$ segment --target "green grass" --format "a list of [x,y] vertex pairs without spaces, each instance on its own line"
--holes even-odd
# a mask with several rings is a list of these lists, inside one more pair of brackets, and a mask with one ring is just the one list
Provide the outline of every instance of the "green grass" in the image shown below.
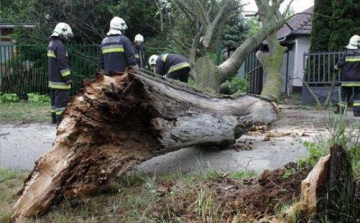
[[242,180],[240,179],[251,178],[259,176],[257,175],[259,174],[255,171],[240,171],[233,173],[228,177],[238,179]]
[[11,213],[11,206],[13,205],[16,200],[16,195],[23,185],[24,180],[28,174],[27,172],[23,172],[19,171],[11,170],[0,168],[0,223],[5,223],[10,221]]
[[0,123],[7,123],[28,122],[50,122],[50,104],[40,103],[31,103],[23,101],[16,103],[1,103],[0,106]]
[[[225,176],[215,172],[210,172],[206,173],[203,169],[202,172],[198,173],[183,175],[179,173],[159,176],[142,174],[137,173],[129,176],[124,176],[117,180],[115,185],[116,189],[109,193],[90,198],[80,201],[69,201],[65,200],[60,204],[51,208],[49,212],[42,216],[35,219],[28,219],[23,222],[29,223],[32,222],[43,223],[52,222],[56,223],[77,222],[169,222],[186,222],[189,215],[196,222],[222,222],[226,220],[223,216],[228,207],[224,204],[224,200],[218,199],[217,192],[222,188],[227,185]],[[12,214],[11,208],[18,198],[17,192],[23,185],[23,181],[29,173],[4,169],[0,169],[0,223],[5,223],[9,222]],[[246,176],[254,176],[256,172],[239,172],[232,174],[230,178],[243,178]],[[219,185],[220,181],[224,183]]]

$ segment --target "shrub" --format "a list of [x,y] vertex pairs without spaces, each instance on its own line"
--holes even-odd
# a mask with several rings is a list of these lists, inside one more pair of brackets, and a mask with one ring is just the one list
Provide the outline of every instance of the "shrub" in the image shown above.
[[248,81],[245,79],[240,79],[237,77],[233,77],[230,81],[230,93],[233,94],[239,91],[244,92],[246,92],[248,87]]
[[47,95],[41,95],[37,93],[30,93],[26,94],[28,95],[28,101],[32,103],[50,103],[51,100],[49,96]]
[[10,103],[19,102],[19,98],[18,97],[15,93],[10,93],[12,94],[4,94],[0,96],[0,102],[3,103]]

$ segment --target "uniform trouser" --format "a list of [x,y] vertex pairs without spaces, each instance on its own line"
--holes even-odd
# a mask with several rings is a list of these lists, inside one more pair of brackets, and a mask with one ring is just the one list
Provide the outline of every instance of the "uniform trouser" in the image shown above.
[[177,80],[181,80],[179,81],[183,82],[187,83],[188,81],[189,74],[190,70],[191,69],[187,67],[167,74],[166,73],[166,77]]
[[66,108],[69,100],[70,98],[69,90],[57,89],[51,89],[51,109],[53,119],[54,117],[54,113],[56,118],[57,123],[60,123],[62,119],[62,114]]
[[353,102],[353,110],[354,116],[360,116],[360,87],[346,87],[342,86],[341,89],[341,99],[339,103],[339,105],[341,112],[343,112],[348,103],[352,98]]

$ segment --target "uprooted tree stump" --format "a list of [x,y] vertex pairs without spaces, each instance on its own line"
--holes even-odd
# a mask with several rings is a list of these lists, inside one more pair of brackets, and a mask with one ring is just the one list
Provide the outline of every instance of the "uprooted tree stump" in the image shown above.
[[320,215],[324,215],[329,222],[336,222],[351,223],[356,222],[357,209],[359,208],[355,198],[355,183],[353,177],[353,173],[350,156],[346,150],[340,146],[336,145],[330,148],[330,160],[326,183],[324,192],[320,194],[318,204],[318,210]]
[[127,73],[110,76],[99,76],[92,82],[84,83],[84,89],[70,101],[63,120],[59,126],[53,149],[37,160],[35,167],[27,179],[20,196],[14,207],[13,221],[25,217],[32,217],[46,212],[53,203],[64,198],[68,200],[87,197],[99,191],[119,176],[127,172],[137,165],[155,156],[186,147],[196,146],[227,147],[255,124],[267,124],[276,120],[278,115],[278,109],[272,102],[246,95],[242,95],[232,98],[213,97],[198,91],[188,86],[175,82],[139,73]]
[[331,222],[354,223],[356,222],[356,216],[359,210],[358,204],[356,204],[355,193],[355,184],[353,180],[353,173],[350,158],[348,152],[339,145],[330,146],[330,154],[325,157],[322,157],[311,171],[306,179],[302,181],[301,188],[301,201],[290,208],[285,219],[280,219],[280,222],[294,223],[292,216],[297,216],[307,222],[311,217],[317,222],[325,222],[325,220]]

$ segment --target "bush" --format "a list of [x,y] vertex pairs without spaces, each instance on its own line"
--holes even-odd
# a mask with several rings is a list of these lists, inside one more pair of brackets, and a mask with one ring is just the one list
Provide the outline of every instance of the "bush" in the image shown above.
[[32,103],[50,103],[51,100],[49,96],[47,95],[41,95],[37,93],[30,93],[26,94],[28,95],[28,101]]
[[230,81],[230,93],[233,94],[239,91],[244,92],[246,92],[248,87],[248,81],[245,79],[240,79],[236,77],[233,77]]
[[3,103],[10,103],[19,102],[19,98],[18,97],[15,93],[10,93],[12,94],[4,94],[0,96],[0,102]]

